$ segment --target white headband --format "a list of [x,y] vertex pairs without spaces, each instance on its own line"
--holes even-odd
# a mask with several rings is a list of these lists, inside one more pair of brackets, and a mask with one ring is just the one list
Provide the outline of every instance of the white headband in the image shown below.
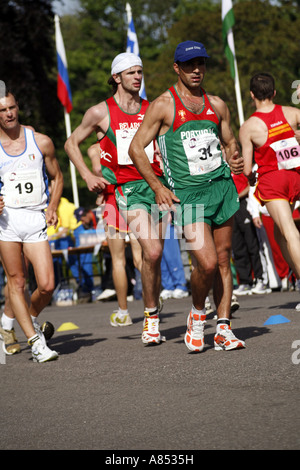
[[132,67],[133,66],[139,66],[143,67],[142,62],[139,56],[138,56],[133,53],[129,53],[125,52],[120,54],[116,56],[112,63],[111,68],[111,75],[115,74],[120,73]]

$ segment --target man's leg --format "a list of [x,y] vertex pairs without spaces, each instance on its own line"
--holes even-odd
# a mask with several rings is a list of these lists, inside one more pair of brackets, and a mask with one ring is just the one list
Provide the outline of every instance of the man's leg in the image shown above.
[[217,324],[216,333],[214,339],[214,344],[215,350],[227,350],[240,349],[245,347],[245,342],[236,338],[231,329],[230,313],[232,294],[232,275],[230,263],[232,232],[233,218],[232,216],[229,220],[220,226],[213,229],[213,235],[217,254],[218,266],[213,287],[214,299],[217,310]]
[[142,267],[141,271],[144,297],[144,303],[146,308],[156,308],[158,304],[161,280],[161,274],[160,265],[163,248],[163,242],[161,236],[162,227],[161,226],[162,222],[155,224],[150,215],[145,210],[140,209],[127,212],[127,220],[130,228],[137,239],[142,249]]
[[107,239],[112,261],[112,275],[115,288],[117,295],[118,302],[119,306],[122,310],[127,310],[127,300],[128,282],[126,272],[125,245],[125,241],[119,232],[114,232],[113,237],[109,231]]
[[217,267],[217,255],[212,234],[211,228],[208,224],[201,222],[197,222],[199,223],[188,225],[184,228],[184,232],[187,244],[187,247],[193,256],[194,260],[194,268],[192,272],[190,281],[191,285],[192,301],[194,306],[197,310],[201,310],[204,308],[205,300],[213,283]]
[[26,281],[23,268],[22,249],[22,244],[15,242],[6,242],[0,241],[0,249],[2,262],[4,267],[7,279],[7,284],[10,306],[21,328],[28,339],[35,335],[35,331],[31,319],[27,303],[25,298],[24,291]]
[[296,226],[292,215],[293,209],[293,205],[290,205],[288,201],[284,200],[274,200],[266,203],[267,209],[274,221],[274,237],[281,249],[283,256],[296,275],[299,280],[300,277],[300,234]]
[[184,233],[186,240],[186,244],[187,248],[191,253],[193,261],[193,269],[190,280],[191,286],[192,304],[192,308],[188,316],[187,323],[187,330],[184,339],[186,345],[189,350],[193,352],[201,352],[204,348],[204,327],[206,320],[206,316],[205,301],[213,282],[217,267],[217,255],[212,236],[211,227],[207,224],[203,222],[199,222],[184,227]]
[[158,309],[161,280],[161,271],[160,267],[163,248],[163,233],[165,222],[161,221],[155,225],[152,216],[145,210],[139,209],[137,210],[131,210],[127,212],[127,220],[130,228],[140,244],[143,256],[142,263],[141,275],[143,290],[144,306],[145,310],[144,315],[144,327],[142,335],[142,341],[146,344],[159,344],[164,338],[160,335],[159,328],[159,313]]
[[37,317],[45,307],[49,304],[54,290],[55,284],[53,260],[50,248],[48,241],[42,241],[44,242],[32,243],[25,243],[23,247],[24,253],[25,255],[32,264],[37,284],[37,289],[31,294],[31,304],[29,309],[31,317]]
[[215,247],[217,255],[217,271],[214,279],[213,290],[214,301],[216,306],[218,318],[230,318],[230,311],[233,285],[231,268],[230,263],[231,249],[232,231],[233,217],[224,224],[220,226],[215,226],[213,229],[213,235]]

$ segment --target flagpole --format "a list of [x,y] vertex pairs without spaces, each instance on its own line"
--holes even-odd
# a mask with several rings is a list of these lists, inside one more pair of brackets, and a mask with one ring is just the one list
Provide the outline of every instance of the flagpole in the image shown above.
[[[60,29],[60,25],[59,16],[56,14],[54,18],[55,22],[55,29],[56,43],[57,53],[60,57],[60,62],[65,68],[65,75],[64,79],[68,81],[67,68],[67,63],[63,40]],[[70,96],[68,98],[68,102],[64,101],[66,97],[65,95],[63,99],[59,94],[59,99],[61,100],[64,107],[64,116],[66,132],[66,137],[69,138],[71,134],[71,128],[70,115],[67,109],[68,106],[68,110],[72,109],[72,105]],[[73,200],[76,207],[79,207],[79,201],[77,183],[76,174],[76,170],[74,165],[70,160],[70,167],[71,179],[73,195]],[[69,91],[70,95],[72,93]],[[67,93],[67,89],[65,92]]]
[[235,90],[239,119],[240,127],[244,122],[244,115],[242,103],[241,93],[240,86],[238,69],[235,51],[233,33],[231,29],[228,34],[228,43],[230,46],[233,52],[234,56],[234,65],[235,75],[234,79],[235,85]]
[[[74,203],[77,208],[79,207],[79,201],[77,184],[76,173],[76,169],[72,161],[70,161],[70,168],[72,187],[73,195],[73,199]],[[65,120],[66,134],[67,138],[69,138],[71,134],[71,125],[69,112],[68,114],[65,108],[64,109],[64,116]]]

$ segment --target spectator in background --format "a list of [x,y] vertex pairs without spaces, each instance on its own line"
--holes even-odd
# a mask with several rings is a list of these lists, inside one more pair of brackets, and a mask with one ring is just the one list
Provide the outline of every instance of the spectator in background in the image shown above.
[[[77,283],[78,289],[77,293],[79,302],[85,300],[92,301],[92,292],[94,289],[93,257],[93,252],[88,252],[77,255],[70,255],[68,258],[68,263],[72,273]],[[95,214],[89,209],[81,207],[75,209],[74,214],[77,222],[77,226],[73,231],[73,235],[75,247],[79,247],[81,244],[81,237],[89,230],[96,230],[97,223]]]
[[260,249],[259,242],[254,224],[250,213],[247,208],[248,195],[250,186],[247,179],[244,174],[236,175],[232,174],[233,179],[236,186],[240,202],[240,208],[234,215],[234,223],[232,241],[232,248],[235,267],[239,277],[239,287],[233,290],[234,295],[245,295],[270,293],[272,291],[264,284],[263,277],[263,267],[260,256]]
[[179,243],[174,226],[171,221],[168,225],[166,233],[161,264],[161,281],[163,289],[160,295],[163,300],[170,298],[183,298],[188,297],[189,293],[187,287]]

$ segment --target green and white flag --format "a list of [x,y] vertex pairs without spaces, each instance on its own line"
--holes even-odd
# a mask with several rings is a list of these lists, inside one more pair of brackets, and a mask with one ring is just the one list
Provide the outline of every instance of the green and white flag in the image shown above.
[[235,84],[235,88],[240,125],[242,125],[244,121],[244,117],[241,96],[237,64],[236,60],[235,51],[234,40],[232,28],[235,23],[235,19],[231,0],[222,0],[222,32],[224,44],[225,54],[229,62],[230,68],[230,72]]
[[235,19],[231,0],[222,0],[222,33],[225,51],[225,53],[229,62],[231,75],[234,80],[235,76],[235,63],[234,65],[235,57],[235,49],[234,45],[232,28],[235,23]]

